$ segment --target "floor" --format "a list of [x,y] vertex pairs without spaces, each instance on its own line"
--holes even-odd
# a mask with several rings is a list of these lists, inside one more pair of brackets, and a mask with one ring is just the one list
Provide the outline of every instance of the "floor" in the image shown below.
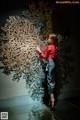
[[8,112],[9,116],[9,120],[79,120],[80,118],[80,97],[75,97],[77,98],[71,98],[62,100],[58,100],[58,102],[56,103],[54,111],[52,111],[45,105],[41,103],[39,104],[40,103],[34,104],[27,104],[15,106],[4,108],[0,109],[1,112],[6,112],[4,111]]
[[55,120],[54,117],[54,115],[53,114],[47,106],[43,104],[24,104],[26,105],[16,106],[10,107],[1,109],[1,112],[6,112],[4,111],[8,112],[8,119],[11,120]]
[[56,120],[80,120],[80,97],[76,97],[74,98],[70,98],[62,100],[59,100],[56,105],[55,108],[54,112],[53,113]]

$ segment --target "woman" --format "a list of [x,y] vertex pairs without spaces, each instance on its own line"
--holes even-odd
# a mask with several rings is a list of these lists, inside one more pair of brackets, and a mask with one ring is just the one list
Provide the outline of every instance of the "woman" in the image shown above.
[[50,97],[50,104],[52,109],[54,106],[54,102],[55,100],[54,95],[55,81],[55,75],[54,71],[55,67],[55,58],[56,48],[55,44],[56,36],[55,34],[50,34],[48,40],[48,45],[46,49],[45,54],[41,51],[39,46],[36,47],[36,50],[37,52],[40,56],[41,57],[47,60],[46,71],[47,69],[47,82],[48,90]]

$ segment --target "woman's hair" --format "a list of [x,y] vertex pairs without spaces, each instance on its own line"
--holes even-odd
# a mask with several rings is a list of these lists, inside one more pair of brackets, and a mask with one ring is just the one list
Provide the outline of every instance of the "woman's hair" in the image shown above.
[[54,39],[58,36],[57,35],[52,33],[50,35],[49,33],[49,38]]
[[55,44],[57,41],[57,34],[51,33],[50,35],[49,33],[49,38],[55,41],[54,42]]

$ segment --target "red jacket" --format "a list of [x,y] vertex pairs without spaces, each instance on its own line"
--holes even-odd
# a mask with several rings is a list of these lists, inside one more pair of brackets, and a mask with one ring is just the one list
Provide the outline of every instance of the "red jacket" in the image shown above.
[[40,57],[44,58],[45,59],[54,59],[55,57],[56,49],[55,45],[49,45],[46,50],[45,53],[45,54],[41,52],[39,52]]

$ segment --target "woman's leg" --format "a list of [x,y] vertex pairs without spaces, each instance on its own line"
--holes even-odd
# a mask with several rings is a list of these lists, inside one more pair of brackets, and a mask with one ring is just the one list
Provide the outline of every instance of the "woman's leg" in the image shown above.
[[54,106],[55,98],[54,96],[54,93],[50,93],[50,100],[51,108],[55,107]]
[[53,60],[49,60],[48,65],[47,77],[47,81],[48,89],[50,96],[50,101],[52,109],[54,106],[54,102],[55,100],[54,95],[55,81],[55,71],[54,73],[55,64]]

